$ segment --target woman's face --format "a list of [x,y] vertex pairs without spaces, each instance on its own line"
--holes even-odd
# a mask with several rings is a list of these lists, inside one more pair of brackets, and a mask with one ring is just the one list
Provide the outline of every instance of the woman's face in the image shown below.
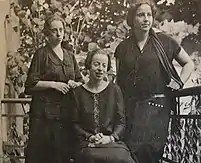
[[105,76],[107,72],[108,66],[108,57],[107,55],[99,54],[95,54],[92,59],[91,63],[90,74],[90,79],[98,81],[96,80],[102,80]]
[[151,7],[147,4],[143,4],[141,5],[137,8],[137,9],[135,14],[133,24],[134,22],[134,29],[146,32],[148,32],[152,26],[153,22],[153,18],[152,11]]
[[60,44],[63,40],[64,36],[64,30],[63,23],[59,20],[55,20],[50,23],[50,27],[49,31],[50,29],[50,34],[48,36],[48,40],[50,44],[56,45]]

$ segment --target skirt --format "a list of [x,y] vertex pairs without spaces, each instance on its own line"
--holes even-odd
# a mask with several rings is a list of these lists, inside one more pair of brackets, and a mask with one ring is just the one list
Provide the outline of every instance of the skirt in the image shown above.
[[30,117],[30,126],[29,135],[28,146],[26,150],[25,151],[25,157],[26,155],[25,163],[67,163],[70,159],[70,154],[71,156],[70,150],[72,150],[72,144],[70,142],[71,139],[69,126],[64,123],[58,120]]
[[121,142],[117,142],[119,143],[112,143],[104,145],[100,145],[96,147],[89,147],[81,148],[81,149],[76,156],[75,163],[138,163],[137,161],[133,160],[130,154],[130,152],[125,144]]
[[137,156],[140,163],[154,163],[158,162],[161,158],[163,153],[163,149],[166,142],[168,132],[168,128],[170,115],[170,100],[166,97],[153,97],[141,100],[131,99],[127,102],[127,125],[128,123],[126,134],[126,142],[133,155]]

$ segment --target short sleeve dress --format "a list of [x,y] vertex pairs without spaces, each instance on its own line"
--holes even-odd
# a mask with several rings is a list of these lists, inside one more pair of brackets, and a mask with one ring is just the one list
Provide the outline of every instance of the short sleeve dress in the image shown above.
[[[75,109],[73,109],[73,117],[74,127],[77,139],[78,145],[78,152],[76,156],[76,163],[88,162],[93,163],[119,163],[123,162],[128,163],[134,163],[134,160],[131,158],[130,153],[127,147],[122,140],[124,132],[125,126],[125,116],[123,99],[121,91],[118,85],[113,83],[109,83],[109,85],[102,91],[98,93],[93,93],[88,90],[82,86],[76,88],[74,92],[75,102]],[[115,137],[115,142],[103,145],[103,144],[98,145],[94,147],[88,147],[89,142],[88,139],[90,136],[97,133],[102,133],[105,135],[111,135]]]
[[69,91],[65,96],[60,92],[50,88],[38,91],[32,91],[31,87],[32,88],[40,81],[49,81],[62,82],[67,83],[69,79],[82,82],[82,77],[80,73],[74,56],[70,52],[65,49],[63,49],[64,54],[63,61],[60,60],[48,44],[46,46],[39,49],[35,54],[32,60],[30,68],[28,72],[28,76],[25,85],[25,93],[32,95],[32,100],[30,108],[30,125],[28,146],[26,154],[26,163],[40,163],[47,162],[51,163],[60,162],[68,160],[70,146],[68,138],[70,137],[71,123],[72,96],[72,91]]
[[[117,82],[122,90],[124,96],[126,108],[127,125],[127,132],[126,137],[131,150],[135,151],[143,145],[149,145],[157,151],[163,151],[163,149],[166,139],[168,128],[169,117],[171,108],[171,97],[170,99],[171,90],[166,87],[166,84],[169,82],[167,73],[164,70],[157,56],[155,48],[153,44],[152,37],[150,36],[143,49],[141,51],[136,43],[136,39],[133,35],[120,43],[116,49],[115,53],[115,57],[119,60],[119,69],[117,75]],[[181,49],[180,45],[173,39],[169,36],[165,34],[161,33],[157,33],[158,37],[161,41],[168,56],[167,56],[170,62],[177,56]]]

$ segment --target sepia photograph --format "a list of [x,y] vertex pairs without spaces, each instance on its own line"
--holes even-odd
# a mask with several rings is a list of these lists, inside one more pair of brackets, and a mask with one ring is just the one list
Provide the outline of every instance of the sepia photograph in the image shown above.
[[0,163],[201,163],[201,157],[201,8],[201,0],[0,0],[0,31],[1,35],[0,58]]

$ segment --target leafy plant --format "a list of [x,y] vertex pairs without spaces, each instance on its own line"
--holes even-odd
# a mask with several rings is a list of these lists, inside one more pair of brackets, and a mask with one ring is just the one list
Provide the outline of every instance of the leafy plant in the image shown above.
[[[18,94],[23,91],[24,84],[26,77],[28,68],[33,55],[37,49],[45,45],[46,41],[45,37],[42,32],[44,25],[45,18],[49,15],[53,13],[57,14],[63,17],[67,25],[67,33],[65,38],[64,45],[66,48],[70,48],[74,53],[79,63],[82,62],[85,57],[87,52],[98,46],[106,49],[112,56],[115,49],[119,42],[127,36],[128,32],[128,27],[124,21],[128,4],[126,1],[121,1],[121,0],[114,2],[109,0],[105,1],[95,0],[88,1],[82,0],[78,1],[74,0],[70,1],[58,1],[54,0],[49,4],[42,0],[33,0],[32,8],[25,7],[21,7],[15,4],[16,3],[11,4],[11,9],[13,9],[20,22],[20,47],[17,52],[12,53],[8,53],[7,76],[7,81],[13,84],[17,93]],[[8,18],[11,22],[12,17]],[[16,24],[15,28],[18,30]],[[78,64],[82,66],[82,63]]]

